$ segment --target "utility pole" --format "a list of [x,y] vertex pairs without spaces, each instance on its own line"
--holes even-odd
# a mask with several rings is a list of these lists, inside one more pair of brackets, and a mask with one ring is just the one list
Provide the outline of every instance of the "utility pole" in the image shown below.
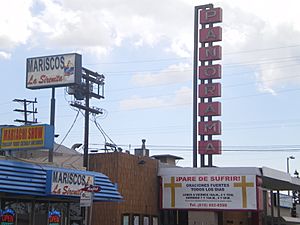
[[[55,87],[52,87],[52,95],[50,107],[51,108],[50,113],[50,125],[53,126],[54,130],[55,133]],[[49,149],[48,156],[48,162],[53,163],[54,151],[53,147]]]
[[[13,102],[17,102],[22,104],[23,105],[23,109],[14,109],[14,111],[18,112],[23,113],[24,117],[24,119],[16,119],[13,121],[23,123],[26,125],[31,124],[36,124],[37,122],[37,118],[36,120],[35,115],[37,112],[37,108],[35,108],[35,104],[37,103],[37,100],[36,97],[34,101],[25,99],[14,99]],[[28,119],[28,115],[29,115],[32,114],[32,120],[30,120]],[[31,104],[32,106],[32,110],[30,110],[28,109]]]
[[[70,105],[77,108],[85,111],[84,139],[83,150],[84,150],[83,161],[83,166],[89,171],[89,154],[88,150],[89,140],[89,113],[98,114],[102,114],[102,109],[95,107],[90,107],[90,98],[94,97],[98,99],[104,98],[104,79],[105,79],[104,75],[98,73],[82,67],[82,83],[79,85],[73,86],[68,89],[68,93],[73,95],[77,101],[72,102]],[[85,225],[91,224],[92,212],[92,205],[89,211],[87,206],[84,211],[85,218]],[[84,100],[84,105],[79,101]]]
[[84,150],[83,162],[83,166],[88,169],[89,161],[88,155],[89,133],[89,113],[98,114],[102,114],[102,109],[95,107],[90,107],[90,98],[95,98],[99,99],[104,98],[104,79],[105,79],[104,75],[92,71],[83,67],[82,70],[82,77],[83,81],[81,85],[74,86],[69,89],[69,95],[70,93],[74,94],[76,100],[84,100],[84,104],[78,101],[75,101],[70,104],[72,106],[85,111],[84,142],[83,148]]

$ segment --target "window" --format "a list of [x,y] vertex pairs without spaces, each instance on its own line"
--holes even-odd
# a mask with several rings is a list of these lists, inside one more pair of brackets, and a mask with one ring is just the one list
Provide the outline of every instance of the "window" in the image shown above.
[[129,225],[129,215],[127,214],[125,215],[123,215],[122,220],[122,225]]
[[144,216],[143,219],[143,225],[149,225],[149,216]]
[[152,225],[158,225],[158,217],[154,216],[152,218]]
[[140,216],[138,215],[133,215],[133,225],[140,225]]

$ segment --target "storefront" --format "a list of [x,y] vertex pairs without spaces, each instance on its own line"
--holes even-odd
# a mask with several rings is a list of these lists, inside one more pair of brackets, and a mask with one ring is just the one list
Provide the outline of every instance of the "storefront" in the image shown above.
[[93,202],[117,202],[123,200],[117,189],[116,185],[111,182],[108,177],[100,173],[96,172],[69,169],[47,166],[43,165],[11,160],[2,157],[0,160],[0,204],[1,208],[0,213],[0,223],[12,225],[37,225],[44,224],[59,225],[82,224],[84,217],[83,208],[80,208],[80,197],[82,190],[89,185],[97,188],[97,192],[93,193]]
[[268,168],[243,167],[229,168],[215,168],[159,168],[159,174],[161,181],[161,202],[162,216],[161,220],[164,225],[178,224],[182,225],[203,224],[230,225],[235,224],[252,225],[283,224],[299,224],[299,218],[292,218],[290,214],[291,208],[285,208],[281,207],[282,201],[277,200],[281,196],[280,192],[290,190],[300,190],[300,179],[292,177],[286,173]]

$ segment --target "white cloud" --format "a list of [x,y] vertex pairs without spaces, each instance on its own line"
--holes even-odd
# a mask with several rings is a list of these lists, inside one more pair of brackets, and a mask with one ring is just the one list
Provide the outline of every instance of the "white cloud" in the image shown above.
[[11,54],[3,51],[0,51],[0,59],[10,59],[11,58]]
[[32,0],[16,0],[12,1],[8,1],[2,2],[0,9],[1,18],[0,23],[0,50],[10,50],[20,45],[21,44],[25,44],[30,37],[31,33],[29,25],[32,21],[32,17],[30,13],[30,8],[32,5]]
[[181,87],[180,89],[176,91],[173,105],[179,105],[177,106],[183,105],[192,104],[193,96],[193,90],[191,88],[187,87]]
[[147,109],[163,108],[174,107],[178,107],[185,106],[191,104],[192,104],[192,89],[187,87],[182,87],[173,94],[174,95],[155,97],[144,97],[134,96],[128,99],[123,100],[120,102],[120,106],[121,110],[126,110]]
[[[298,74],[297,61],[300,54],[300,46],[296,47],[287,47],[299,44],[300,32],[300,27],[295,16],[298,15],[297,9],[290,6],[296,7],[295,1],[290,1],[286,2],[287,9],[282,9],[281,5],[273,4],[271,9],[260,4],[256,0],[251,4],[247,1],[244,2],[243,8],[241,8],[240,1],[233,1],[231,5],[224,5],[224,9],[223,44],[224,54],[223,58],[226,63],[236,63],[241,65],[245,62],[251,62],[251,67],[256,73],[257,86],[259,91],[275,94],[277,90],[288,87],[290,85],[299,85],[299,76],[294,76]],[[242,52],[238,54],[225,54],[234,52]],[[259,49],[268,49],[261,51]],[[248,63],[244,65],[249,67]]]
[[291,56],[290,60],[283,61],[282,63],[277,64],[272,62],[265,65],[260,66],[256,75],[257,81],[258,81],[257,85],[260,91],[264,92],[268,92],[275,95],[278,89],[279,90],[286,89],[290,89],[300,84],[300,79],[299,66],[299,62],[293,58]]
[[[58,48],[65,50],[80,52],[88,52],[95,55],[108,55],[114,48],[121,47],[123,43],[130,44],[138,48],[142,48],[146,45],[152,47],[161,46],[161,50],[174,55],[184,57],[191,57],[193,53],[194,6],[200,3],[194,0],[166,0],[162,1],[144,0],[133,0],[129,1],[115,0],[89,0],[88,3],[82,0],[15,0],[13,1],[5,1],[0,10],[3,19],[0,22],[0,51],[8,53],[21,45],[28,47]],[[283,9],[281,4],[275,4],[270,0],[263,1],[259,0],[235,0],[229,1],[221,0],[214,6],[223,8],[223,40],[221,44],[224,50],[223,62],[233,62],[237,63],[253,59],[259,60],[274,56],[274,52],[266,52],[238,55],[226,55],[227,53],[290,45],[299,43],[300,37],[300,23],[298,23],[298,11],[300,2],[292,0],[286,0]],[[190,72],[168,73],[173,69],[187,68],[183,65],[177,65],[178,68],[167,68],[156,74],[136,74],[133,78],[134,83],[138,85],[160,84],[169,82],[190,80],[192,76]],[[257,67],[257,80],[261,85],[266,87],[265,79],[269,81],[267,72]],[[300,54],[300,51],[295,48],[288,51],[280,51],[280,55],[286,57],[294,57]],[[269,82],[267,89],[273,89],[278,87],[278,82]],[[284,71],[277,70],[272,76],[283,76]],[[296,80],[289,79],[290,83]]]
[[[120,0],[110,1],[98,0],[100,1],[91,0],[87,3],[82,0],[49,0],[31,1],[27,0],[25,6],[22,7],[21,1],[11,1],[11,3],[5,3],[6,7],[2,8],[6,12],[5,17],[11,22],[6,25],[14,31],[8,37],[2,36],[2,43],[6,46],[16,47],[16,44],[31,44],[27,47],[61,48],[82,51],[87,51],[100,54],[107,54],[114,48],[120,46],[125,41],[129,41],[137,47],[142,47],[146,45],[153,46],[162,41],[169,42],[165,48],[182,56],[190,55],[189,50],[191,46],[191,42],[184,42],[191,28],[187,28],[186,23],[192,19],[193,6],[192,8],[189,1],[178,1],[166,0],[162,2],[158,2],[147,0],[125,2]],[[5,39],[9,43],[4,43]]]
[[146,98],[142,98],[137,96],[133,96],[132,98],[127,99],[120,102],[120,106],[121,110],[128,110],[143,109],[147,109],[160,107],[164,105],[164,101],[160,98],[152,97]]
[[180,64],[170,65],[168,68],[164,69],[157,73],[138,73],[132,76],[132,82],[137,86],[148,86],[165,84],[172,83],[178,83],[192,80],[193,75],[192,74],[192,66],[186,63],[178,63]]

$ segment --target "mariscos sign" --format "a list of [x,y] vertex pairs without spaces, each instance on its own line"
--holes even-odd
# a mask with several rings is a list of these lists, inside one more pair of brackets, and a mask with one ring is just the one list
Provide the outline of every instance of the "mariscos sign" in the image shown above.
[[178,175],[174,176],[166,176],[162,177],[162,209],[210,209],[233,210],[258,210],[257,197],[257,184],[255,175],[195,175],[183,176]]
[[48,171],[47,178],[47,186],[48,190],[47,192],[52,195],[56,195],[75,196],[80,196],[82,190],[86,187],[94,184],[94,178],[95,177],[80,173],[71,172],[56,170],[50,170],[52,171]]
[[82,66],[82,62],[81,55],[74,53],[68,54],[47,56],[31,58],[26,59],[26,87],[30,89],[34,89],[54,87],[65,86],[77,84],[80,84],[81,80]]

